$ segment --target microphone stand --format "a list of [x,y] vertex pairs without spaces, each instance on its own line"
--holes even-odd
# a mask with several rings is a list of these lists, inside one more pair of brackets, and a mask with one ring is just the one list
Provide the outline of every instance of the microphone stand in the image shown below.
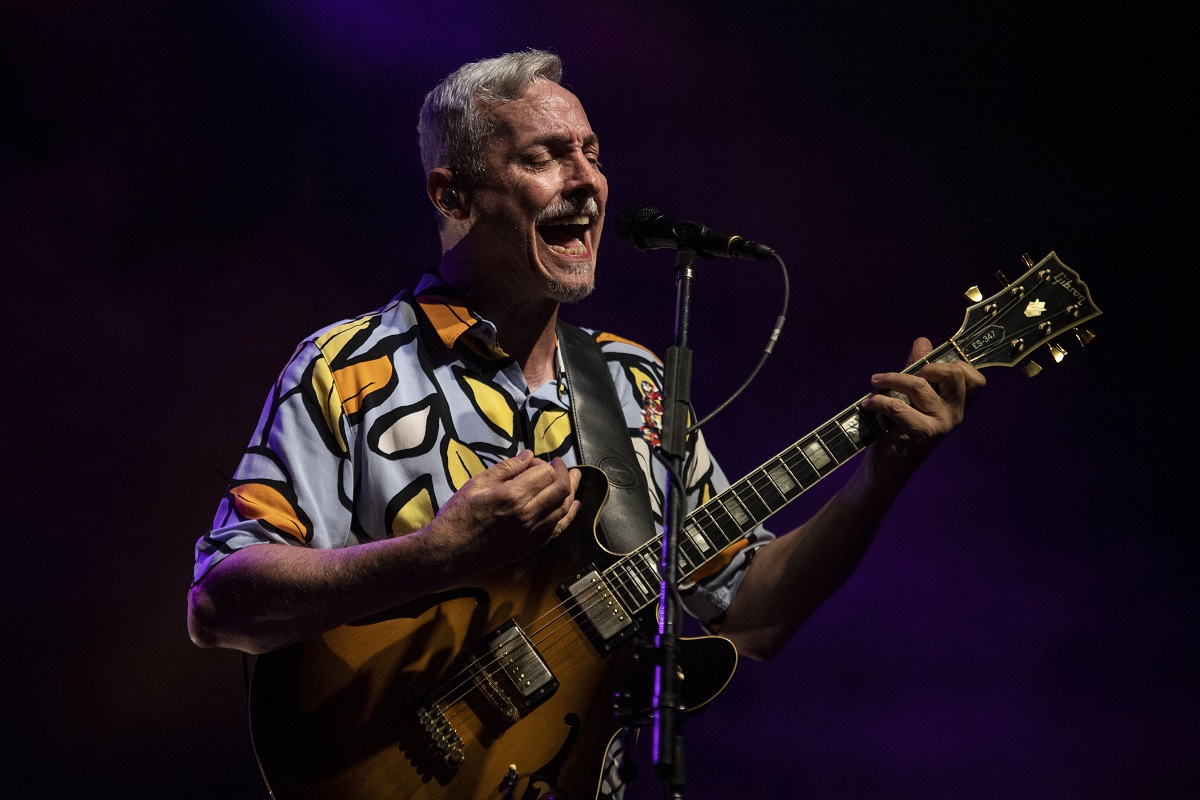
[[689,416],[692,356],[688,346],[695,250],[681,246],[675,260],[677,292],[675,345],[668,349],[664,365],[664,394],[661,453],[668,467],[661,562],[660,605],[656,646],[654,693],[652,703],[654,764],[666,797],[681,800],[684,786],[684,758],[682,732],[683,712],[681,682],[679,671],[679,634],[682,623],[682,611],[676,589],[678,582],[678,537],[685,516],[686,488],[683,472],[686,461],[686,434]]

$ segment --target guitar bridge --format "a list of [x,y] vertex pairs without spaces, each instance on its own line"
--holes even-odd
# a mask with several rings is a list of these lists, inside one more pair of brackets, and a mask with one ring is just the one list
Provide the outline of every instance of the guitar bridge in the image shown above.
[[459,660],[478,691],[493,708],[501,714],[505,721],[511,724],[516,722],[520,716],[516,707],[505,693],[474,656],[464,652]]

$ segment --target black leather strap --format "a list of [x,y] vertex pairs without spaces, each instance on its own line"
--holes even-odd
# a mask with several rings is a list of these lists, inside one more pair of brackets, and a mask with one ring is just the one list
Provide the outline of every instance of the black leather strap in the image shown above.
[[619,553],[630,552],[652,538],[656,533],[649,505],[649,496],[645,473],[639,466],[607,363],[599,346],[591,335],[571,324],[559,320],[557,327],[559,347],[563,358],[570,394],[571,421],[581,462],[597,467],[605,473],[610,485],[609,495],[600,518],[600,531],[608,548]]

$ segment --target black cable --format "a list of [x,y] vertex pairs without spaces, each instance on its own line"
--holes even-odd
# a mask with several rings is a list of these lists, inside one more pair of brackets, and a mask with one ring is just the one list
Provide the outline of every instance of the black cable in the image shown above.
[[737,390],[714,410],[698,422],[688,428],[686,433],[690,434],[697,430],[726,408],[741,395],[755,378],[765,363],[780,335],[786,318],[790,296],[790,283],[786,265],[778,253],[774,253],[773,257],[780,266],[783,280],[783,296],[781,310],[775,326],[760,358],[748,377]]

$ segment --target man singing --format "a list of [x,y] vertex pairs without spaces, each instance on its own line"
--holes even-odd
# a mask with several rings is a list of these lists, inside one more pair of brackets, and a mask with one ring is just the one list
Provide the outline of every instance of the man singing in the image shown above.
[[[196,644],[266,654],[461,586],[499,569],[515,576],[566,540],[592,534],[579,498],[580,464],[571,408],[580,401],[560,345],[558,307],[591,293],[608,192],[598,141],[578,98],[560,84],[562,65],[554,54],[530,50],[467,64],[440,82],[425,98],[418,124],[428,197],[439,218],[442,255],[413,289],[403,291],[380,309],[320,330],[300,344],[270,393],[255,432],[218,510],[213,529],[198,542],[187,624]],[[961,421],[965,406],[985,380],[969,363],[924,365],[916,375],[885,371],[870,378],[876,393],[863,406],[893,422],[892,429],[870,446],[841,490],[800,528],[776,538],[757,526],[687,577],[680,590],[688,611],[752,659],[772,657],[858,564],[888,507],[933,446]],[[414,775],[408,796],[516,796],[527,789],[620,796],[610,698],[569,711],[582,733],[572,740],[554,699],[537,709],[491,697],[507,728],[476,720],[478,707],[426,706],[443,741],[443,764],[426,766],[412,744],[388,739],[392,727],[376,727],[378,756],[366,744],[338,752],[328,769],[314,764],[337,743],[308,743],[297,769],[323,781],[324,772],[353,772],[354,755],[396,762],[373,773],[379,781],[409,769]],[[653,353],[616,335],[589,331],[617,396],[595,399],[617,407],[636,462],[646,479],[645,504],[661,533],[666,472],[650,451],[658,443],[663,367]],[[729,486],[698,434],[691,440],[685,493],[689,510]],[[442,647],[442,641],[420,639],[457,605],[427,605],[395,647],[406,653]],[[355,779],[342,776],[313,795],[391,796],[396,786],[354,792]],[[520,764],[482,767],[506,741],[520,741],[518,753],[546,752]],[[573,662],[549,651],[540,653],[567,698]],[[452,670],[440,653],[413,665],[441,678]],[[487,694],[494,685],[485,668],[467,688]],[[931,351],[929,341],[917,339],[909,364]],[[590,728],[601,728],[599,752],[581,752],[595,737]],[[522,597],[513,593],[507,614],[518,618]]]

